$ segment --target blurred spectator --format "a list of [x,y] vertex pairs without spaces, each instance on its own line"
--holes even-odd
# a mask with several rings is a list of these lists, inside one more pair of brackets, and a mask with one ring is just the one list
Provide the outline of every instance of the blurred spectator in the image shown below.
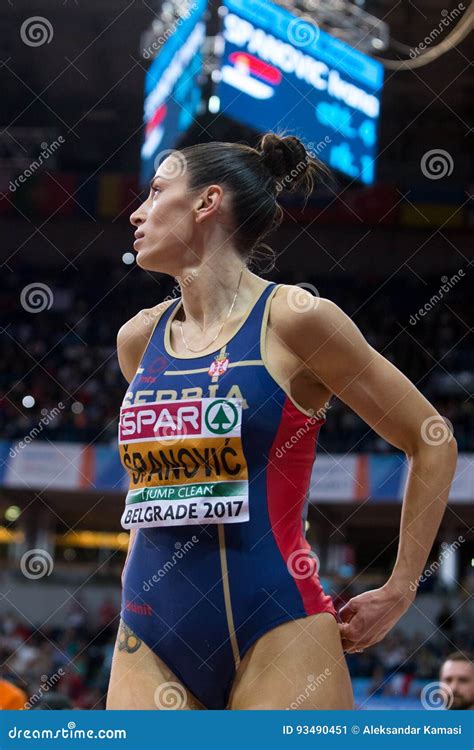
[[65,710],[77,708],[66,695],[65,695],[52,691],[38,701],[32,708],[32,710]]
[[436,622],[439,628],[442,632],[448,636],[451,636],[455,629],[456,623],[456,618],[452,608],[450,607],[448,603],[444,603],[442,608],[438,615]]
[[448,693],[447,708],[451,710],[474,710],[474,665],[470,656],[458,651],[447,655],[440,668],[440,681],[442,685],[447,687]]
[[24,709],[28,699],[26,693],[22,690],[8,681],[0,678],[0,710],[20,710]]

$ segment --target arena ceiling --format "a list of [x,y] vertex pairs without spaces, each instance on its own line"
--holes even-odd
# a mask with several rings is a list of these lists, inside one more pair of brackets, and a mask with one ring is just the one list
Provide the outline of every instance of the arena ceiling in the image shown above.
[[[54,129],[67,140],[61,154],[61,168],[84,171],[100,168],[110,171],[136,171],[140,146],[144,75],[147,65],[140,55],[140,35],[151,23],[159,4],[154,0],[4,0],[0,7],[1,73],[2,97],[1,120],[2,141],[21,142],[23,129],[40,126]],[[472,95],[472,77],[468,71],[472,50],[472,36],[428,66],[401,72],[387,70],[383,108],[379,172],[382,178],[403,178],[417,162],[417,150],[455,143],[460,153],[452,180],[466,183],[469,178],[468,139],[471,129],[468,110]],[[385,54],[394,59],[408,58],[408,49],[415,47],[437,27],[445,15],[461,5],[453,0],[368,0],[363,8],[388,22],[395,47]],[[21,39],[21,24],[36,15],[48,18],[54,31],[50,42],[40,47],[26,46]],[[208,137],[219,139],[227,126],[214,118],[207,118]]]

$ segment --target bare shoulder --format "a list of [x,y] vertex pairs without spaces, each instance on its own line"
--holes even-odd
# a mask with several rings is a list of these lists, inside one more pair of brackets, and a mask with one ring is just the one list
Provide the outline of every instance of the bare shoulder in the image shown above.
[[337,305],[329,299],[320,297],[311,291],[310,285],[306,288],[302,286],[281,284],[275,293],[271,305],[269,315],[269,324],[278,336],[295,351],[302,354],[307,353],[307,345],[314,346],[321,346],[338,332],[355,326],[348,315]]
[[381,356],[372,347],[349,315],[331,300],[313,295],[308,289],[294,285],[282,285],[275,294],[270,313],[271,325],[282,342],[324,383],[329,382],[329,378],[338,374],[346,374],[349,378],[352,371],[361,372],[368,366],[370,362]]
[[133,379],[140,361],[142,357],[156,323],[162,315],[174,300],[174,298],[160,303],[150,308],[146,308],[141,310],[124,324],[120,328],[117,335],[117,352],[119,364],[125,379],[129,382]]

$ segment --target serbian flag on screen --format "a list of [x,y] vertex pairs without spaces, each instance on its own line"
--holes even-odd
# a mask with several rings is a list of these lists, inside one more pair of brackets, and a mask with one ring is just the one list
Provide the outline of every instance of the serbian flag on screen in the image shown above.
[[165,130],[163,125],[167,112],[167,108],[166,104],[163,104],[158,107],[153,115],[146,125],[145,132],[145,138],[141,152],[143,157],[147,158],[151,157],[159,146],[163,137]]
[[256,57],[247,53],[241,52],[234,52],[229,55],[228,64],[224,65],[222,71],[222,80],[227,84],[257,99],[265,100],[273,97],[275,91],[274,87],[280,83],[282,79],[282,74],[278,69],[262,61]]

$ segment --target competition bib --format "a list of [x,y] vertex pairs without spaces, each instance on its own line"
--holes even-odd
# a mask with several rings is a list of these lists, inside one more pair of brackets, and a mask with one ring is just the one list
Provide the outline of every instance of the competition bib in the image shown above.
[[139,404],[121,407],[119,425],[119,445],[121,460],[130,475],[130,485],[121,522],[122,527],[126,529],[177,525],[244,522],[249,520],[248,485],[248,473],[241,440],[242,414],[242,399],[202,398]]

